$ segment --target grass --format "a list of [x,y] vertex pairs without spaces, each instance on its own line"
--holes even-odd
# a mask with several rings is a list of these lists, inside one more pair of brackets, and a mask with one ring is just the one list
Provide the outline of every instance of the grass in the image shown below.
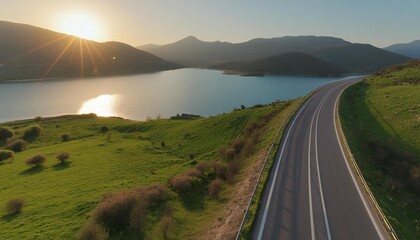
[[[28,126],[41,126],[40,135],[31,139],[25,151],[16,153],[13,161],[0,163],[0,239],[74,239],[100,201],[103,194],[110,192],[115,192],[158,183],[167,184],[170,177],[181,174],[192,168],[197,162],[219,159],[218,150],[240,136],[245,126],[252,122],[258,122],[260,118],[272,112],[276,113],[275,117],[270,121],[256,147],[257,152],[269,146],[285,111],[289,109],[290,105],[283,102],[262,107],[242,110],[207,118],[201,118],[193,120],[172,120],[164,119],[141,122],[126,120],[118,118],[102,118],[91,115],[67,116],[13,122],[2,124],[15,130],[16,134],[15,138],[21,137]],[[225,183],[218,199],[212,199],[206,195],[199,195],[186,201],[173,192],[169,203],[173,210],[171,226],[166,234],[169,239],[196,239],[207,228],[208,224],[216,220],[228,200],[233,187]],[[161,219],[153,214],[148,217],[144,239],[163,239]],[[3,206],[12,198],[22,199],[26,202],[22,213],[12,217],[8,216]],[[25,165],[24,160],[38,154],[44,154],[48,160],[41,166],[32,168]],[[56,154],[65,151],[71,155],[70,159],[63,164],[56,160]],[[62,133],[70,133],[70,140],[63,142],[61,138]],[[134,236],[123,235],[111,237],[115,239],[135,238]],[[252,164],[253,155],[245,166]],[[105,125],[110,131],[103,131]]]
[[415,61],[407,64],[391,67],[380,72],[347,89],[343,94],[340,101],[340,116],[344,132],[353,154],[367,182],[375,197],[400,239],[417,239],[420,234],[420,212],[419,189],[420,177],[418,173],[420,168],[420,108],[419,104],[420,94],[420,61]]

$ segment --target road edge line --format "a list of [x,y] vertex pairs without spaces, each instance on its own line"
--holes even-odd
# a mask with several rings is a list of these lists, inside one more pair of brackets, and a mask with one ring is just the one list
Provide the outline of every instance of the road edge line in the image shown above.
[[[399,240],[395,232],[376,200],[365,180],[359,168],[355,159],[354,158],[347,141],[344,134],[341,124],[340,116],[338,112],[339,106],[339,101],[343,92],[350,86],[354,84],[351,84],[340,91],[337,97],[335,102],[334,113],[334,122],[336,134],[343,155],[347,161],[346,163],[350,162],[353,168],[352,174],[353,176],[355,171],[358,179],[369,199],[371,204],[375,210],[376,214],[379,215],[379,218],[382,224],[385,228],[389,238],[395,240]],[[369,215],[370,215],[370,209],[366,209]],[[363,202],[365,198],[361,196]],[[376,221],[374,221],[374,225],[376,226]]]

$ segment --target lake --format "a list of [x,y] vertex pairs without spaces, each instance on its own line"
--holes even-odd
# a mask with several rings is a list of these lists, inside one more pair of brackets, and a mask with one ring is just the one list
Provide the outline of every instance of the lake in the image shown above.
[[180,69],[149,74],[132,75],[56,81],[36,81],[4,83],[0,83],[0,122],[29,118],[37,116],[53,116],[69,114],[95,113],[100,116],[115,116],[137,120],[144,120],[148,117],[154,118],[159,115],[163,117],[168,117],[183,113],[197,114],[203,116],[210,116],[232,111],[233,108],[238,108],[243,104],[247,106],[270,103],[274,101],[291,99],[303,96],[318,87],[334,81],[340,80],[341,78],[290,77],[282,76],[246,77],[234,75],[226,75],[214,70],[196,69]]

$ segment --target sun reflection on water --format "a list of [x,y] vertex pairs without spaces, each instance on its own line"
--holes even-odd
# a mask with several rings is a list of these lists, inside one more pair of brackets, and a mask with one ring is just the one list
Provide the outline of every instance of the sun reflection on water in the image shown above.
[[94,113],[98,116],[108,117],[113,116],[117,116],[117,109],[118,95],[100,95],[100,96],[88,100],[84,102],[78,112],[78,114],[85,114]]

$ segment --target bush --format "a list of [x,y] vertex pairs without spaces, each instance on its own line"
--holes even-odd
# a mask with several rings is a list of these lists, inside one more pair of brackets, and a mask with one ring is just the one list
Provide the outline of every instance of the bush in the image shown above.
[[181,175],[182,176],[176,176],[171,179],[170,182],[171,187],[178,193],[182,194],[187,192],[191,188],[193,180],[193,178],[194,177]]
[[227,147],[226,148],[222,148],[219,152],[220,156],[224,159],[231,161],[235,156],[235,149]]
[[69,159],[70,155],[68,152],[59,152],[61,153],[57,153],[56,157],[58,161],[59,160],[62,164],[63,163],[67,160]]
[[68,133],[62,133],[60,136],[60,137],[63,143],[64,142],[70,141],[69,140],[70,138],[70,134]]
[[109,238],[109,236],[106,230],[102,227],[97,224],[93,223],[89,223],[80,231],[77,237],[77,239],[82,240],[105,240]]
[[17,199],[12,199],[7,202],[6,205],[6,213],[10,215],[13,215],[21,213],[22,209],[24,205],[24,200],[15,198]]
[[42,128],[36,125],[32,126],[31,126],[27,128],[24,132],[24,139],[32,139],[38,137],[42,129]]
[[10,158],[13,159],[14,157],[14,152],[9,150],[0,150],[0,162],[6,160]]
[[224,179],[226,180],[228,175],[228,171],[227,164],[224,163],[219,161],[214,161],[216,162],[212,162],[212,166],[214,169],[218,178]]
[[99,224],[109,231],[110,233],[114,233],[126,229],[130,222],[130,217],[131,213],[134,208],[137,201],[137,197],[134,192],[130,191],[131,192],[122,192],[116,193],[107,198],[96,207],[93,213],[93,217],[95,222]]
[[100,129],[100,131],[104,133],[109,131],[110,130],[109,127],[105,126],[102,126]]
[[208,192],[211,198],[218,198],[219,196],[219,194],[222,188],[223,180],[219,178],[217,178],[211,183],[210,184],[208,188]]
[[173,220],[171,216],[164,216],[161,221],[161,229],[164,239],[166,239],[168,238],[168,234],[170,230],[173,225]]
[[1,126],[0,127],[0,142],[3,142],[9,138],[13,137],[14,135],[14,131],[11,129],[7,127]]
[[239,154],[241,151],[246,142],[245,139],[241,138],[237,139],[232,143],[232,146],[236,154]]
[[38,154],[26,160],[25,163],[28,165],[37,166],[37,167],[41,165],[46,161],[46,157],[44,155]]
[[16,152],[20,152],[24,150],[28,144],[29,143],[21,139],[17,139],[7,144],[6,148],[9,150]]

